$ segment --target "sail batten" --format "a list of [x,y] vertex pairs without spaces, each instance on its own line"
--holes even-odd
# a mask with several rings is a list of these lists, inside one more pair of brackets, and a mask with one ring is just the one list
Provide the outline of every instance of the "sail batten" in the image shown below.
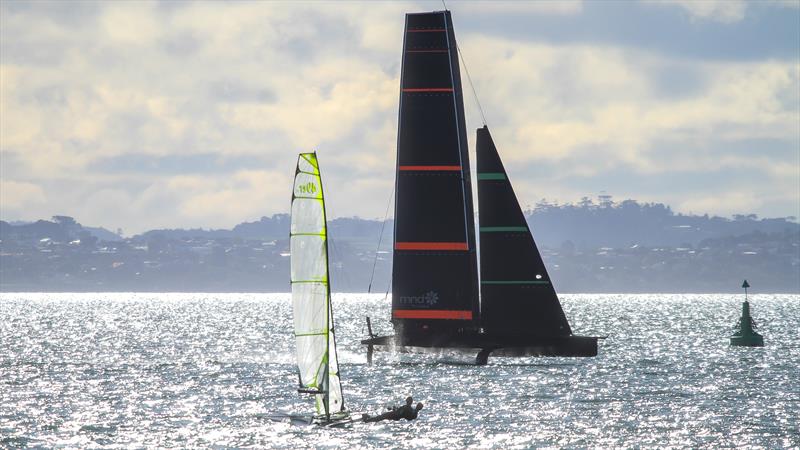
[[345,410],[338,370],[333,325],[333,316],[330,296],[326,214],[321,178],[315,152],[299,154],[292,198],[290,236],[292,301],[293,306],[294,328],[300,387],[298,391],[314,394],[318,415],[327,417]]

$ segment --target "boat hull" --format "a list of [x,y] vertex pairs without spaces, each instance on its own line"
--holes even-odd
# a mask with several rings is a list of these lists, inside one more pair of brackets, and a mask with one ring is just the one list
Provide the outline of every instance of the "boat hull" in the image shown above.
[[764,347],[763,337],[758,334],[753,334],[751,335],[737,336],[735,335],[730,338],[730,345],[733,346],[758,347]]
[[462,353],[482,353],[487,355],[506,357],[541,356],[560,357],[590,357],[597,356],[598,352],[597,337],[576,336],[554,337],[522,336],[495,336],[482,334],[462,335],[424,339],[407,340],[403,342],[396,336],[384,336],[361,340],[362,344],[380,351],[390,351],[404,353],[436,353],[444,351],[456,351]]

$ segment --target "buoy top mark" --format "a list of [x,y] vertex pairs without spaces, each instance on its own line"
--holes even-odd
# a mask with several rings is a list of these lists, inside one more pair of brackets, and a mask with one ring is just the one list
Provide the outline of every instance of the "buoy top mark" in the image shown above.
[[750,287],[750,286],[746,279],[745,279],[742,285],[742,288],[746,288],[745,289]]

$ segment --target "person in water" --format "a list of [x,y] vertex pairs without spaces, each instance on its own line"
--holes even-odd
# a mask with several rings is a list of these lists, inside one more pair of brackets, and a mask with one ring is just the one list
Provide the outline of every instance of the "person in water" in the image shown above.
[[417,403],[416,408],[412,408],[413,399],[410,395],[406,400],[406,404],[400,407],[392,407],[388,412],[375,416],[370,416],[366,414],[362,415],[363,422],[376,422],[384,420],[392,420],[396,421],[404,418],[409,421],[418,418],[418,413],[423,407],[423,403]]

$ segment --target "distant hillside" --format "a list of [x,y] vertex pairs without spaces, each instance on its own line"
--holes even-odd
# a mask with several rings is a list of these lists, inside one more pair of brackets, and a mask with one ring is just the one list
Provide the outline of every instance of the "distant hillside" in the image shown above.
[[[762,292],[800,292],[800,226],[793,218],[761,219],[749,214],[726,218],[675,214],[664,204],[643,204],[630,200],[615,204],[607,196],[598,205],[586,199],[578,205],[556,205],[542,202],[526,214],[551,277],[559,292],[735,292],[744,277]],[[0,221],[0,291],[16,291],[277,292],[289,291],[289,215],[279,214],[243,223],[228,230],[182,229],[153,230],[125,239],[107,230],[83,226],[69,216],[56,216],[51,220],[14,224]],[[337,292],[365,292],[374,270],[372,292],[385,292],[391,284],[393,222],[340,217],[329,222],[331,287]]]
[[[538,244],[545,247],[558,247],[568,241],[579,247],[614,247],[638,244],[646,246],[696,244],[705,239],[714,239],[747,234],[755,232],[776,233],[787,231],[800,233],[800,225],[792,218],[759,219],[754,215],[737,215],[730,219],[716,216],[675,214],[670,207],[659,203],[639,203],[634,200],[626,200],[616,204],[605,197],[599,204],[585,198],[580,204],[553,204],[542,202],[534,209],[524,212]],[[193,238],[234,238],[272,240],[284,239],[289,235],[289,214],[276,214],[270,217],[263,217],[257,221],[238,224],[230,230],[178,229],[151,230],[139,236],[145,238],[158,234],[172,239]],[[329,224],[329,233],[333,238],[347,239],[351,238],[376,243],[383,225],[380,221],[354,217],[333,219]],[[384,239],[390,239],[394,224],[391,220],[386,223]]]
[[51,220],[39,220],[35,222],[12,222],[0,221],[0,239],[11,239],[26,240],[33,239],[38,240],[47,238],[58,241],[69,241],[78,239],[82,236],[90,236],[98,240],[109,241],[120,241],[124,239],[118,234],[101,227],[86,227],[77,222],[70,216],[53,216]]
[[676,214],[668,206],[658,203],[639,203],[633,199],[615,203],[605,196],[598,205],[586,198],[578,205],[570,204],[559,205],[540,202],[534,210],[526,212],[526,217],[539,246],[558,247],[568,240],[580,247],[611,247],[628,246],[637,244],[646,246],[696,244],[704,240],[743,235],[755,232],[772,233],[791,232],[800,233],[800,226],[793,217],[785,218],[759,219],[754,215],[736,215],[731,219],[716,217]]
[[[237,238],[246,239],[277,240],[289,238],[290,215],[284,213],[262,218],[257,221],[240,223],[230,230],[222,229],[161,229],[151,230],[134,237],[145,239],[157,235],[172,239],[209,238]],[[369,239],[376,241],[383,224],[379,221],[356,218],[339,218],[328,221],[329,234],[338,238],[346,238]],[[390,230],[391,220],[386,224],[386,229]]]

